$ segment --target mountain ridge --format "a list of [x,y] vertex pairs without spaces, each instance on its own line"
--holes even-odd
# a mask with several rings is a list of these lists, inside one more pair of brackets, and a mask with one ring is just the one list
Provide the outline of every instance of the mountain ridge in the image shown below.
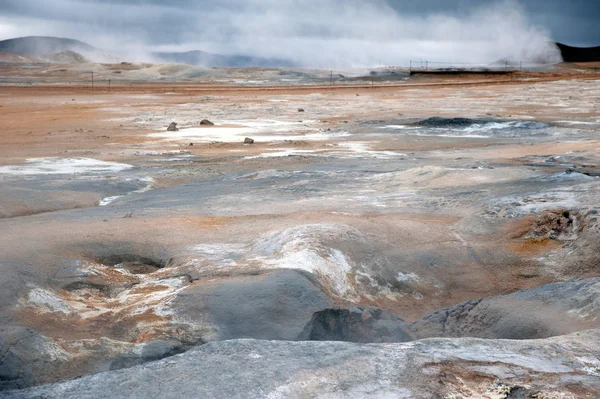
[[[193,50],[184,52],[153,52],[149,54],[155,61],[162,62],[177,63],[208,67],[231,68],[258,67],[294,67],[295,63],[283,59],[259,57],[241,54],[227,55],[211,53],[200,50]],[[32,56],[47,56],[53,54],[69,52],[80,53],[83,58],[94,58],[89,56],[95,54],[105,55],[100,58],[116,58],[107,56],[103,50],[81,41],[73,39],[48,36],[27,36],[0,41],[0,53],[14,54]]]
[[67,51],[82,52],[90,52],[99,51],[99,49],[89,44],[75,39],[54,37],[50,36],[28,36],[9,39],[0,41],[0,52],[6,53],[37,56],[63,52]]
[[556,43],[557,47],[558,47],[565,62],[600,62],[600,46],[592,47],[577,47],[571,46],[561,43]]

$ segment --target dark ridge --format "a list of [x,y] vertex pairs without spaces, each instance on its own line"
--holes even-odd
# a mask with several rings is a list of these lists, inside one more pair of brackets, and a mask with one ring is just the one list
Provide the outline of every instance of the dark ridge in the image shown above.
[[0,41],[0,52],[7,53],[25,55],[43,55],[71,51],[75,52],[82,51],[97,51],[98,49],[86,43],[77,40],[65,38],[37,36],[28,36]]
[[448,68],[444,69],[428,70],[430,71],[416,70],[410,71],[410,76],[417,76],[421,75],[432,76],[450,75],[454,76],[459,75],[509,75],[513,73],[515,68],[511,64],[511,70],[506,70],[468,69],[452,69]]
[[594,47],[585,48],[575,47],[570,46],[560,43],[555,43],[561,52],[563,60],[566,62],[600,62],[600,46]]

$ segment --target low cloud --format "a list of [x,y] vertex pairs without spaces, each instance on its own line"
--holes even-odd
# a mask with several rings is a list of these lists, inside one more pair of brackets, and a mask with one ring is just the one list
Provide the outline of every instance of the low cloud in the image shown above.
[[484,64],[504,59],[527,62],[559,62],[559,55],[547,30],[532,23],[523,7],[516,1],[500,1],[463,9],[459,12],[433,12],[407,13],[383,0],[364,1],[360,0],[237,0],[207,1],[177,0],[169,2],[133,1],[55,0],[49,4],[35,0],[4,0],[9,3],[0,14],[0,35],[52,35],[79,39],[109,51],[128,54],[132,58],[141,58],[152,51],[182,51],[198,49],[223,54],[241,54],[288,59],[307,67],[370,67],[380,65],[406,65],[410,60],[419,61]]

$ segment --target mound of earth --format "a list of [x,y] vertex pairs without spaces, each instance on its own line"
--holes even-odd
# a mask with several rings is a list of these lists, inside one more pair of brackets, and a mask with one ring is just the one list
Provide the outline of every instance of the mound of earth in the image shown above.
[[5,52],[0,52],[0,62],[3,63],[29,63],[36,62],[39,60],[35,57],[26,57],[22,55]]
[[65,51],[61,52],[42,57],[46,60],[51,63],[64,64],[74,64],[89,63],[90,61],[81,54],[70,50]]
[[330,341],[344,341],[362,343],[406,342],[418,339],[440,337],[472,337],[492,339],[539,339],[568,334],[597,327],[597,320],[600,316],[600,278],[551,284],[509,295],[470,301],[433,313],[414,323],[409,323],[400,318],[381,309],[353,307],[348,309],[329,309],[317,312],[297,339],[301,340]]
[[481,300],[464,302],[451,308],[436,312],[409,326],[409,330],[412,335],[419,338],[436,337],[474,337],[494,339],[537,339],[561,335],[598,327],[597,321],[600,317],[600,278],[594,279],[556,283],[504,296],[488,298]]

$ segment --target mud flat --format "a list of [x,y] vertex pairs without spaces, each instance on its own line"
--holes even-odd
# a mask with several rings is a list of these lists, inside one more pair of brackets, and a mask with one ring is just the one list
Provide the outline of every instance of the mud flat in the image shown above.
[[[184,84],[122,85],[110,93],[77,86],[4,87],[0,95],[0,268],[0,397],[304,397],[593,398],[600,395],[599,375],[600,265],[600,140],[600,81],[576,75],[552,73],[507,82],[500,77],[480,82],[421,78],[393,86],[328,88],[319,86],[259,87]],[[251,80],[256,71],[237,72]],[[176,121],[178,131],[166,131]]]

